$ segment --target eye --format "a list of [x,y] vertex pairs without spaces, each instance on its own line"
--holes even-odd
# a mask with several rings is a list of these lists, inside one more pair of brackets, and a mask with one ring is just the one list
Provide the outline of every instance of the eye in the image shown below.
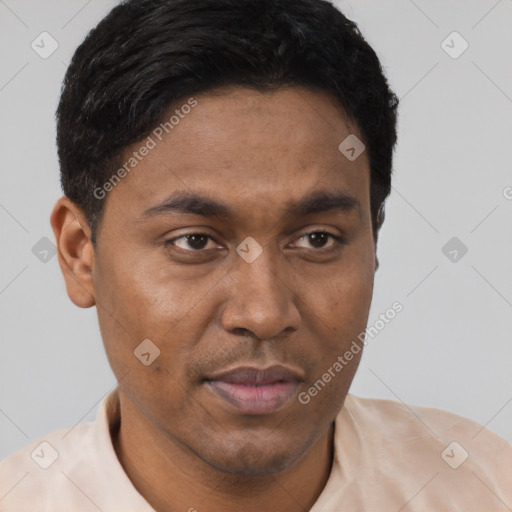
[[[306,233],[297,239],[299,244],[306,243],[303,246],[295,244],[295,246],[319,251],[333,249],[343,245],[344,241],[342,237],[328,231],[320,230],[316,230]],[[194,252],[201,252],[218,247],[215,243],[214,239],[209,235],[205,233],[188,233],[166,241],[165,246],[171,245],[183,251]],[[211,241],[213,246],[209,247]]]
[[200,251],[206,249],[212,249],[215,247],[208,247],[208,242],[214,240],[210,235],[203,233],[189,233],[172,239],[165,242],[166,246],[169,245],[173,245],[183,250],[194,251]]
[[[336,248],[343,244],[344,241],[343,238],[330,232],[321,230],[316,230],[303,234],[298,240],[299,242],[303,242],[311,245],[309,246],[302,247],[309,249],[331,249]],[[326,245],[329,241],[330,238],[331,244]]]

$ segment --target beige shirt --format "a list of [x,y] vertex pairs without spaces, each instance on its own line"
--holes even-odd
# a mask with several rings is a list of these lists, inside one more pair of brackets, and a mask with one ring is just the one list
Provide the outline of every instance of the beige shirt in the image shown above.
[[[349,394],[335,424],[335,455],[329,480],[310,512],[485,512],[512,511],[512,445],[496,435],[472,421],[441,410],[409,406],[393,401],[359,398]],[[117,390],[113,390],[101,403],[96,421],[51,433],[0,462],[0,511],[8,512],[145,512],[154,510],[137,491],[125,473],[116,456],[109,430],[118,427],[120,417]]]

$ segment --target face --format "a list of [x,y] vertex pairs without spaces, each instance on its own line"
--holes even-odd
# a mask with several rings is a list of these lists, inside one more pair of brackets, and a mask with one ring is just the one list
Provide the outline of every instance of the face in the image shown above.
[[[107,196],[92,267],[92,289],[106,351],[123,396],[150,424],[171,441],[185,447],[213,467],[232,473],[251,474],[277,473],[296,463],[328,429],[340,410],[361,357],[361,351],[339,372],[331,368],[365,329],[371,301],[376,260],[370,213],[369,164],[365,153],[350,162],[337,147],[350,133],[362,137],[329,95],[298,88],[281,89],[271,93],[260,93],[242,88],[232,87],[196,96],[197,104],[161,140],[152,133],[155,146]],[[152,340],[141,348],[147,364],[160,351],[159,356],[146,366],[133,353],[143,340]],[[331,376],[311,395],[308,390],[331,369]],[[125,162],[147,142],[146,138],[125,153]]]

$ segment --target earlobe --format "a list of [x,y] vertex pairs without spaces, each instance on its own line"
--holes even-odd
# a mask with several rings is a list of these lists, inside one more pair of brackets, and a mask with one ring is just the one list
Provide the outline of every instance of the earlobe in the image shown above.
[[57,201],[52,212],[50,220],[56,240],[58,259],[65,282],[68,295],[72,302],[79,307],[86,308],[95,305],[94,289],[92,279],[92,273],[94,266],[94,248],[90,239],[91,233],[82,210],[67,197],[62,197]]

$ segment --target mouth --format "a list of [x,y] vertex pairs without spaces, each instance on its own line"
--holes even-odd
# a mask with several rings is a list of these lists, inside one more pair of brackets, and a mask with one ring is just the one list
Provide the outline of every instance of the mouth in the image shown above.
[[240,367],[205,380],[205,384],[219,397],[243,414],[258,415],[271,414],[284,406],[294,395],[299,384],[302,379],[298,373],[277,364],[262,370],[252,367]]

